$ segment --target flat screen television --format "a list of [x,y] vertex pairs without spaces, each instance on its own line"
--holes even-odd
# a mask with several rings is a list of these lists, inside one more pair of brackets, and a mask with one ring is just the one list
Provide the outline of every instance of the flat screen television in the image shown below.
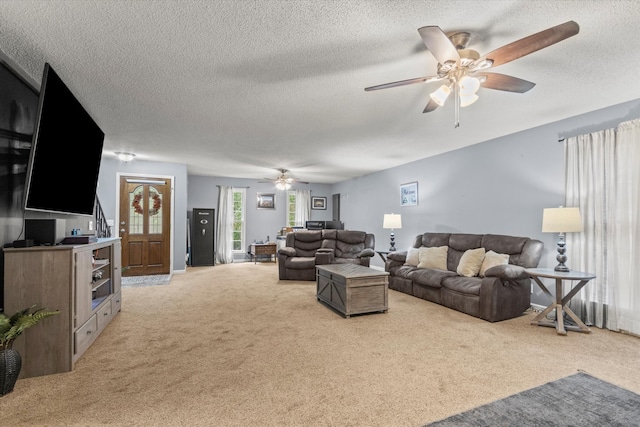
[[104,139],[104,133],[48,63],[44,68],[27,175],[25,194],[25,209],[31,210],[81,215],[93,215],[96,192]]

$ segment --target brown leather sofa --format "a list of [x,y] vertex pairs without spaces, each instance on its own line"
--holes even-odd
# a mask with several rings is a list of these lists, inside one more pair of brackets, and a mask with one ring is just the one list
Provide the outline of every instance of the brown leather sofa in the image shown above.
[[[491,322],[499,321],[519,316],[530,307],[531,279],[523,270],[537,267],[543,248],[543,242],[529,238],[486,234],[426,233],[417,235],[410,250],[388,254],[385,269],[389,274],[389,288],[433,302]],[[447,247],[443,266],[439,268],[423,268],[428,260],[421,257],[420,248],[442,248]],[[476,276],[463,270],[464,275],[459,274],[459,269],[469,266],[466,261],[471,258],[464,254],[470,250],[469,255],[484,253],[480,272]],[[501,258],[501,264],[493,266],[487,262],[487,269],[483,271],[484,261],[490,257]],[[415,265],[415,249],[419,254],[419,266]],[[433,249],[423,250],[423,254],[434,253]],[[408,264],[408,256],[414,259]]]
[[370,266],[370,257],[374,256],[375,236],[362,231],[325,229],[324,230],[302,231],[288,233],[286,237],[286,247],[278,249],[279,280],[315,280],[316,276],[315,266],[326,264],[351,263]]

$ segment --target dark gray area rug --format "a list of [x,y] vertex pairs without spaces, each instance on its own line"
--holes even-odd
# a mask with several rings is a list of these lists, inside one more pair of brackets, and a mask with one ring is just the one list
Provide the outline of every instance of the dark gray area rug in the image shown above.
[[139,276],[121,277],[121,285],[124,287],[140,287],[160,285],[165,285],[169,284],[171,275],[167,274],[162,275],[153,275]]
[[476,408],[427,425],[431,427],[471,427],[532,426],[640,426],[640,395],[593,377],[583,372],[575,374]]

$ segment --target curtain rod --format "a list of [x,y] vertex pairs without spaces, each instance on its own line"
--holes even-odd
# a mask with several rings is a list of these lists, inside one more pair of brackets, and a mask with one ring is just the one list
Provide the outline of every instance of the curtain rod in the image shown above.
[[[248,186],[230,186],[233,188],[251,188]],[[216,185],[216,187],[221,187],[221,185]]]

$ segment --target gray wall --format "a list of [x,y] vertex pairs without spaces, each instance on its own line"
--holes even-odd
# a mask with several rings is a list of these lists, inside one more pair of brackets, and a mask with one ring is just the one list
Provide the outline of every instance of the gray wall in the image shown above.
[[[342,219],[352,227],[374,233],[376,237],[376,249],[388,250],[390,230],[382,229],[383,214],[388,213],[402,214],[402,230],[396,230],[396,247],[400,250],[406,249],[417,235],[429,231],[440,232],[487,233],[526,236],[543,241],[546,247],[539,267],[555,267],[557,234],[541,233],[542,212],[545,207],[555,207],[564,204],[564,145],[558,139],[616,126],[619,122],[640,117],[640,100],[635,100],[461,149],[369,175],[335,184],[332,191],[341,194]],[[400,207],[399,185],[414,181],[419,182],[419,206]],[[536,288],[531,301],[546,306],[549,300]],[[382,261],[377,256],[371,264],[382,267]]]
[[[247,188],[246,223],[246,241],[247,245],[254,241],[266,240],[267,236],[274,242],[278,233],[285,225],[287,212],[286,199],[286,191],[276,190],[273,183],[263,183],[256,180],[189,175],[188,204],[189,216],[193,208],[217,209],[219,190],[217,186],[223,185]],[[311,210],[311,220],[332,220],[331,185],[323,184],[311,184],[307,185],[297,184],[291,189],[311,190],[311,196],[327,197],[327,210]],[[257,209],[257,193],[274,193],[276,197],[274,210]],[[245,254],[235,256],[239,260],[247,258]]]
[[[118,193],[118,174],[146,175],[168,177],[174,177],[174,199],[172,224],[173,234],[173,258],[172,267],[174,271],[184,271],[186,267],[185,257],[186,251],[186,239],[187,182],[188,184],[186,166],[182,164],[153,162],[134,160],[130,162],[124,162],[111,158],[103,157],[100,170],[97,193],[107,219],[112,219],[117,221],[118,217],[116,210]],[[115,235],[118,235],[117,228],[114,227]]]

